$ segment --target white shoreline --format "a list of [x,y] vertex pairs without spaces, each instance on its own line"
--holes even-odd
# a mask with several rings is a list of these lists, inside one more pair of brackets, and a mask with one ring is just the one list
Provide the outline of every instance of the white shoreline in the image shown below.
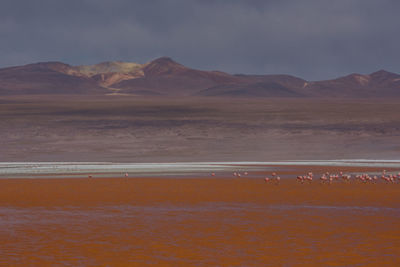
[[344,160],[341,159],[337,160],[311,160],[307,161],[247,162],[187,162],[165,163],[123,163],[101,162],[0,162],[0,176],[11,175],[39,175],[64,174],[69,175],[84,173],[102,173],[106,174],[117,173],[144,174],[144,175],[157,174],[177,174],[206,172],[231,171],[236,170],[240,171],[245,170],[251,171],[258,170],[267,170],[274,166],[320,166],[365,167],[400,168],[400,160],[376,160],[354,159]]

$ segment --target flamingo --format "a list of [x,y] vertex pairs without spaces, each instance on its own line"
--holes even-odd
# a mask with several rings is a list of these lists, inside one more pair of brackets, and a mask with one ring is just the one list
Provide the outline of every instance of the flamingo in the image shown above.
[[270,180],[270,178],[269,177],[265,177],[264,180],[267,184]]
[[342,176],[343,180],[346,180],[344,181],[349,182],[351,177],[351,175],[344,175]]
[[387,183],[388,183],[392,182],[389,176],[386,176],[382,175],[381,178],[383,180]]
[[325,183],[327,180],[328,179],[325,174],[322,174],[321,178],[320,176],[320,181],[321,183]]
[[299,175],[301,176],[297,176],[296,180],[297,178],[297,182],[298,181],[303,184],[304,181],[303,176]]
[[211,176],[215,176],[215,175],[214,171],[212,174],[211,172]]
[[357,174],[355,178],[356,178],[356,181],[359,180],[363,182],[364,182],[364,177],[361,175]]
[[125,173],[125,177],[128,177],[130,175],[127,173]]

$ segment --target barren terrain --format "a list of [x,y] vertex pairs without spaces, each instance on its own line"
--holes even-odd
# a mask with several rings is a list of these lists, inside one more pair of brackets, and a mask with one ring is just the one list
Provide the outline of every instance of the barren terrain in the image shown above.
[[367,159],[398,159],[400,152],[400,115],[398,102],[387,99],[373,100],[342,100],[287,98],[246,99],[193,97],[189,98],[167,98],[124,96],[12,96],[0,98],[0,138],[1,142],[0,161],[85,161],[138,162],[211,161],[248,161],[342,159],[362,158]]

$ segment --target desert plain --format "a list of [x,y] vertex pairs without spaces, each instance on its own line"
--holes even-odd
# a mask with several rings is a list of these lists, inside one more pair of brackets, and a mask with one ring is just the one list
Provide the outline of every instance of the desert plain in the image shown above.
[[149,97],[126,95],[90,96],[56,96],[33,95],[29,96],[0,96],[0,134],[1,146],[0,161],[43,162],[65,161],[146,162],[231,161],[249,161],[343,159],[397,159],[400,151],[400,116],[398,99],[377,98],[373,99],[266,98],[173,97]]

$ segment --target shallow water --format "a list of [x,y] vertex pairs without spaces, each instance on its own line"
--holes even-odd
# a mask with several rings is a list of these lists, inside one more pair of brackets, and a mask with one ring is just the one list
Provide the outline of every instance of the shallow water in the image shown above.
[[145,177],[130,179],[121,178],[89,179],[0,179],[0,266],[44,266],[53,265],[86,266],[90,265],[111,266],[181,265],[186,266],[326,266],[399,266],[400,244],[400,184],[377,183],[373,184],[335,182],[331,185],[318,183],[300,184],[293,179],[283,179],[280,184],[266,183],[262,179],[232,178],[155,178]]
[[400,208],[291,205],[273,205],[269,206],[234,203],[211,203],[204,205],[167,205],[145,206],[122,205],[114,206],[98,206],[87,209],[75,206],[52,208],[20,208],[6,207],[0,208],[0,238],[1,242],[0,265],[41,265],[45,264],[88,265],[164,264],[177,265],[242,265],[249,266],[274,264],[293,265],[303,263],[327,265],[345,263],[352,265],[399,263],[398,255],[400,242],[398,226]]

